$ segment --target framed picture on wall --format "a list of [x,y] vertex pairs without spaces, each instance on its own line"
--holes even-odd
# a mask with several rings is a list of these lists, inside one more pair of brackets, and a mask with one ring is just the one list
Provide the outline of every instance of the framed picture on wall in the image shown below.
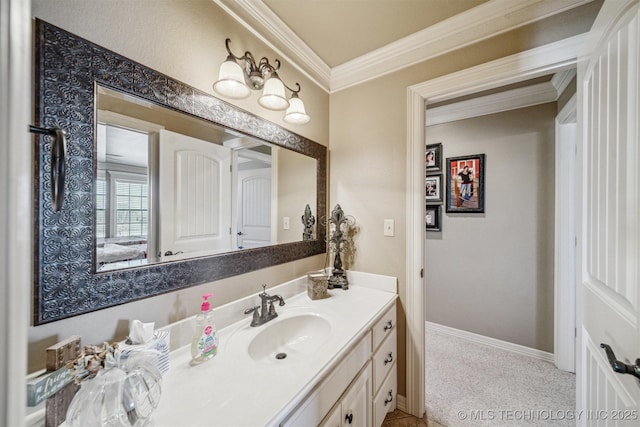
[[443,199],[442,180],[442,173],[437,175],[430,175],[426,176],[425,183],[425,196],[426,204],[437,204],[441,203]]
[[441,231],[441,205],[436,206],[427,206],[426,211],[425,219],[426,227],[426,232],[437,232]]
[[441,171],[442,167],[442,143],[426,145],[425,154],[425,170],[427,174],[435,172]]
[[485,164],[485,154],[474,154],[476,155],[446,158],[447,175],[446,208],[446,213],[484,213],[485,209],[485,177],[486,173]]

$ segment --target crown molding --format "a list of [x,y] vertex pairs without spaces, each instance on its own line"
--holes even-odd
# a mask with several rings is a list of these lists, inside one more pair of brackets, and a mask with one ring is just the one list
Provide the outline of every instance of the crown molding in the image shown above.
[[212,0],[253,34],[288,61],[297,69],[329,93],[336,92],[467,46],[477,42],[585,4],[594,0],[519,0],[491,0],[439,23],[338,66],[331,68],[312,50],[261,0]]
[[484,96],[451,104],[426,110],[426,125],[428,126],[466,119],[548,103],[556,101],[558,97],[558,91],[550,81],[494,94]]
[[328,92],[330,88],[331,68],[261,0],[212,0],[259,39],[275,51],[294,67],[321,88]]
[[335,92],[447,53],[500,34],[582,5],[593,0],[572,0],[559,2],[555,0],[525,0],[517,2],[510,0],[491,0],[483,4],[404,38],[332,69],[331,84],[331,91]]
[[577,71],[574,67],[574,69],[565,70],[557,73],[553,76],[551,80],[551,84],[557,89],[558,95],[562,94],[571,82],[573,78],[577,76]]
[[534,106],[557,101],[576,75],[576,68],[557,71],[550,80],[550,81],[479,97],[434,108],[427,108],[425,123],[429,126],[512,110]]

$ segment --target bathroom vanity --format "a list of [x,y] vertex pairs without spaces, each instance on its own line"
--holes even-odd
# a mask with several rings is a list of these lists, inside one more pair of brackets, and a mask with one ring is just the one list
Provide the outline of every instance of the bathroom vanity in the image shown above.
[[226,305],[215,310],[219,329],[220,346],[216,357],[201,365],[191,367],[189,347],[184,345],[171,353],[171,369],[164,379],[161,402],[153,416],[155,426],[196,425],[272,426],[328,425],[380,426],[387,412],[396,407],[396,278],[349,271],[350,290],[334,289],[329,291],[332,297],[320,300],[310,300],[306,293],[306,277],[267,289],[271,295],[277,294],[285,297],[286,305],[277,308],[279,317],[261,326],[251,327],[251,316],[243,315],[244,309],[256,305],[256,295]]
[[[201,365],[191,366],[190,343],[196,318],[191,317],[161,328],[171,333],[170,369],[163,379],[160,403],[152,416],[152,425],[158,427],[219,425],[232,426],[380,426],[386,414],[396,407],[397,362],[396,315],[397,281],[395,277],[348,271],[349,290],[331,289],[329,299],[311,300],[307,295],[307,277],[302,277],[280,285],[266,288],[269,294],[282,296],[287,304],[277,308],[278,317],[258,327],[250,327],[252,316],[243,312],[261,302],[258,293],[213,309],[219,337],[218,355]],[[42,404],[30,413],[25,423],[29,426],[44,426],[45,410]]]

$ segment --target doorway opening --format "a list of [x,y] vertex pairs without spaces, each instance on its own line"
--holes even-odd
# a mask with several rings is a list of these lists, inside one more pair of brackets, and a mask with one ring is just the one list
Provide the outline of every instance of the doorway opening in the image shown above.
[[578,50],[584,40],[584,36],[578,36],[547,45],[416,85],[410,87],[408,91],[407,150],[408,192],[407,199],[407,277],[406,300],[410,302],[406,306],[407,320],[407,393],[405,405],[408,412],[419,417],[424,414],[425,402],[424,352],[425,344],[425,276],[430,273],[424,271],[425,240],[426,234],[424,222],[425,210],[424,181],[425,105],[449,99],[499,87],[575,67]]

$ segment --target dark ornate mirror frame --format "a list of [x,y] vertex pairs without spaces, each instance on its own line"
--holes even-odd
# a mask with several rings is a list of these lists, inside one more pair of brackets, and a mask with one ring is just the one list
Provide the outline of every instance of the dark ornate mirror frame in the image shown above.
[[[54,213],[50,192],[50,138],[39,135],[35,158],[35,182],[34,309],[33,323],[37,325],[224,278],[307,257],[325,252],[327,148],[259,117],[43,21],[36,20],[34,121],[41,126],[62,128],[66,131],[68,147],[67,177],[63,208]],[[317,229],[316,240],[295,242],[204,257],[95,274],[94,227],[94,181],[96,166],[94,139],[95,98],[94,93],[97,83],[172,109],[210,121],[217,124],[317,159]]]

